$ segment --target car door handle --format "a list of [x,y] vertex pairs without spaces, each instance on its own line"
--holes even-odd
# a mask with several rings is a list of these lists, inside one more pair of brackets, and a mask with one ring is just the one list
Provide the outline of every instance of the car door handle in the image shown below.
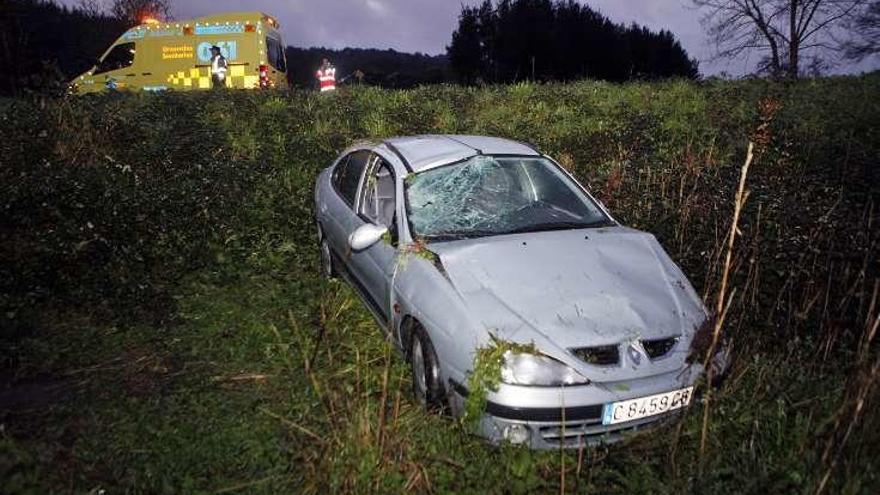
[[140,75],[144,76],[148,76],[153,74],[150,72],[145,72]]
[[125,77],[134,77],[138,74],[134,73],[130,73],[125,75],[127,76]]

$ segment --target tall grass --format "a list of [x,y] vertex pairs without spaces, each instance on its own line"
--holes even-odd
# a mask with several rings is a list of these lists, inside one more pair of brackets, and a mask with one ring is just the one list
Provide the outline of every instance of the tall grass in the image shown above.
[[[878,228],[878,76],[817,79],[786,88],[761,81],[708,83],[519,85],[478,88],[439,86],[399,92],[357,87],[328,97],[304,92],[118,95],[68,100],[5,100],[0,103],[0,208],[0,293],[4,389],[0,396],[0,489],[3,493],[86,491],[268,493],[507,492],[876,493],[880,418],[877,409]],[[726,384],[713,394],[704,429],[702,404],[682,420],[613,446],[552,454],[485,444],[452,418],[425,414],[410,399],[407,366],[346,286],[319,280],[311,192],[316,174],[350,141],[402,133],[489,133],[533,142],[577,175],[625,224],[653,232],[708,301],[725,300],[724,336],[732,343],[734,365]],[[750,139],[756,145],[738,221],[732,219],[742,165]]]

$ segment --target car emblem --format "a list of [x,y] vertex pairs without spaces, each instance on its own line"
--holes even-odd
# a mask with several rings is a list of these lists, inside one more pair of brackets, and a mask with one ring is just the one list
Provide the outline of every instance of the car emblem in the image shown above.
[[638,348],[636,343],[634,342],[629,344],[628,349],[628,354],[630,359],[635,365],[639,365],[641,361],[641,353]]

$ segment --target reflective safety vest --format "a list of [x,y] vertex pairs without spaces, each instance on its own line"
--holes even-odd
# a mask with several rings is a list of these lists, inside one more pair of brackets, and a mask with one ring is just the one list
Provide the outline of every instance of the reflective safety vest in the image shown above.
[[320,92],[335,90],[336,79],[335,78],[335,67],[330,66],[323,70],[319,69],[316,74],[316,76],[320,83]]
[[227,69],[227,63],[226,59],[222,55],[218,55],[211,59],[211,72],[213,76],[215,74],[224,77],[226,73]]

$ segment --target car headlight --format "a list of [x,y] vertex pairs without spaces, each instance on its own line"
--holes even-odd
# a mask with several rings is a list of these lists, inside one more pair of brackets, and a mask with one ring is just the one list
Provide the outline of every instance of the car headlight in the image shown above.
[[590,381],[568,366],[555,359],[541,355],[508,352],[504,353],[504,361],[501,372],[501,378],[504,383],[515,385],[546,386],[579,385],[586,384]]

